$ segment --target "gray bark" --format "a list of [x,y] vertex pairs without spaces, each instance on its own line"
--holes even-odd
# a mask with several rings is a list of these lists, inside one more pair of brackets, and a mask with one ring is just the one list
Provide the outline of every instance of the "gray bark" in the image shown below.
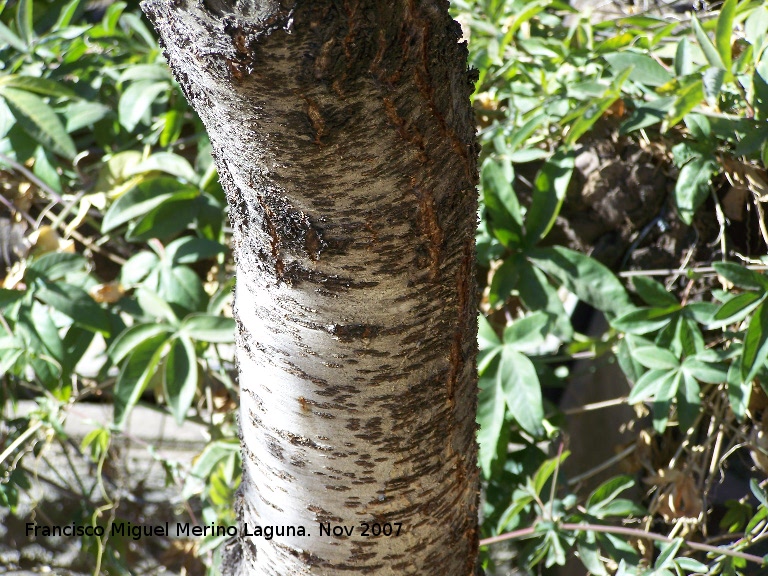
[[[469,97],[473,88],[458,25],[450,19],[446,0],[319,0],[315,1],[147,0],[142,6],[158,30],[172,71],[207,128],[230,207],[237,271],[235,309],[241,396],[240,419],[244,468],[239,507],[240,526],[304,526],[309,536],[240,537],[238,574],[474,574],[477,551],[478,472],[476,462],[476,306],[474,270],[477,152]],[[402,523],[399,536],[364,537],[359,523]],[[355,527],[351,537],[320,536],[319,522]]]

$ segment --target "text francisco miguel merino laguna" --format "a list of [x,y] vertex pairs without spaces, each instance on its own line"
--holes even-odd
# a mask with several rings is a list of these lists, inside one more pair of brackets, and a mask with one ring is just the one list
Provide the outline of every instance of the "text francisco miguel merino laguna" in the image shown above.
[[[304,526],[256,526],[250,527],[245,523],[241,534],[236,526],[198,525],[176,522],[176,537],[235,536],[258,536],[270,541],[273,537],[298,536],[309,536]],[[73,524],[63,525],[44,525],[28,522],[26,526],[26,536],[61,537],[78,537],[89,536],[102,537],[107,533],[103,526],[80,525]],[[153,525],[125,523],[112,524],[109,531],[110,537],[129,537],[136,541],[144,537],[165,537],[170,535],[169,530],[170,526],[169,522]]]

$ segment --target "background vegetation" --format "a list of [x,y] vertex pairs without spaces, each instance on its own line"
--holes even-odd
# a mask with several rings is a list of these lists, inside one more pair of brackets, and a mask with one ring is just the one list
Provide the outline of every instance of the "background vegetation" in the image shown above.
[[[626,9],[606,17],[553,0],[455,0],[452,8],[463,26],[479,76],[474,100],[482,148],[478,254],[483,292],[480,326],[480,464],[484,476],[483,559],[488,573],[502,573],[507,562],[534,573],[566,562],[573,551],[591,575],[759,574],[768,527],[766,423],[768,419],[768,284],[763,204],[768,198],[768,8],[763,2],[727,0],[717,11],[662,13]],[[93,463],[96,487],[61,486],[82,498],[80,523],[107,526],[130,519],[130,505],[105,478],[130,412],[139,402],[206,427],[209,442],[190,468],[157,456],[186,509],[201,523],[234,524],[231,502],[239,468],[229,308],[232,268],[225,202],[202,125],[188,107],[137,7],[116,1],[101,8],[76,0],[2,0],[0,6],[0,246],[6,269],[0,295],[0,400],[6,417],[0,435],[0,504],[12,511],[37,478],[20,459],[57,443]],[[598,434],[622,447],[603,463],[585,468],[566,459],[586,440],[569,429],[569,416],[633,406],[623,422]],[[563,408],[562,398],[581,374],[615,364],[608,400]],[[113,423],[94,427],[75,448],[62,425],[80,403],[95,401],[114,405]],[[92,558],[93,573],[128,573],[124,543],[85,538],[81,549]],[[221,539],[207,538],[183,550],[215,575]],[[21,417],[14,409],[20,399],[34,399],[38,409]],[[728,483],[738,486],[734,496],[724,497]]]

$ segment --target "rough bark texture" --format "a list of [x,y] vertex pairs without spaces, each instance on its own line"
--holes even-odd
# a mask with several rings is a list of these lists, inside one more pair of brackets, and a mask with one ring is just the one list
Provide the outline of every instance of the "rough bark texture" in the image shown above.
[[[458,25],[449,18],[447,0],[317,0],[300,2],[211,0],[148,0],[142,5],[160,33],[167,58],[186,95],[206,125],[230,206],[237,264],[236,312],[244,472],[239,507],[241,526],[304,526],[309,536],[242,537],[238,568],[241,574],[473,574],[477,550],[476,381],[476,310],[474,268],[476,148],[469,96],[473,88]],[[399,536],[363,537],[359,522],[403,524]],[[320,536],[318,522],[355,527],[351,537]]]

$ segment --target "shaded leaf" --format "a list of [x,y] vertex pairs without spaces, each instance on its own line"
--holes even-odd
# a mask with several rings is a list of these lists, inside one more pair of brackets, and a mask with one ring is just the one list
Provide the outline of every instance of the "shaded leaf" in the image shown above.
[[623,71],[629,68],[633,68],[629,74],[629,79],[649,86],[661,86],[669,82],[672,78],[671,74],[660,64],[650,56],[636,52],[627,50],[623,51],[604,54],[604,57],[612,67],[619,71]]
[[117,199],[109,208],[102,221],[102,233],[108,232],[132,219],[143,215],[165,202],[172,200],[178,200],[196,198],[199,194],[199,189],[181,183],[174,178],[166,177],[159,177],[139,183]]
[[649,306],[663,308],[680,304],[676,297],[672,294],[660,283],[650,278],[642,276],[636,276],[631,280],[637,293]]
[[191,314],[182,321],[180,328],[180,332],[195,340],[206,342],[221,343],[230,343],[234,341],[235,330],[236,326],[234,319],[221,316],[215,316],[204,314]]
[[176,420],[177,424],[182,425],[196,393],[198,376],[197,361],[194,345],[190,339],[183,334],[172,341],[167,357],[163,377],[163,385],[169,407]]
[[631,302],[622,284],[609,269],[596,260],[572,250],[558,246],[532,249],[528,252],[530,258],[534,263],[548,274],[561,282],[565,288],[587,303],[610,316],[616,315],[631,307]]
[[124,426],[127,418],[156,371],[164,351],[166,338],[166,334],[160,334],[147,339],[135,349],[123,366],[116,380],[114,392],[114,426],[121,430]]
[[534,182],[533,200],[525,220],[526,234],[526,242],[531,246],[548,233],[554,223],[563,202],[571,176],[573,172],[575,156],[573,151],[560,148],[555,153],[544,165],[539,171]]
[[69,317],[77,324],[86,328],[108,335],[111,329],[111,324],[107,312],[103,309],[80,287],[62,282],[54,283],[47,282],[36,291],[36,296],[42,301]]
[[756,309],[750,322],[744,339],[741,374],[744,381],[751,381],[762,367],[768,355],[768,306],[763,302]]
[[145,341],[162,334],[170,335],[172,330],[168,325],[160,324],[137,324],[120,333],[111,344],[107,352],[108,355],[114,364],[117,364]]

